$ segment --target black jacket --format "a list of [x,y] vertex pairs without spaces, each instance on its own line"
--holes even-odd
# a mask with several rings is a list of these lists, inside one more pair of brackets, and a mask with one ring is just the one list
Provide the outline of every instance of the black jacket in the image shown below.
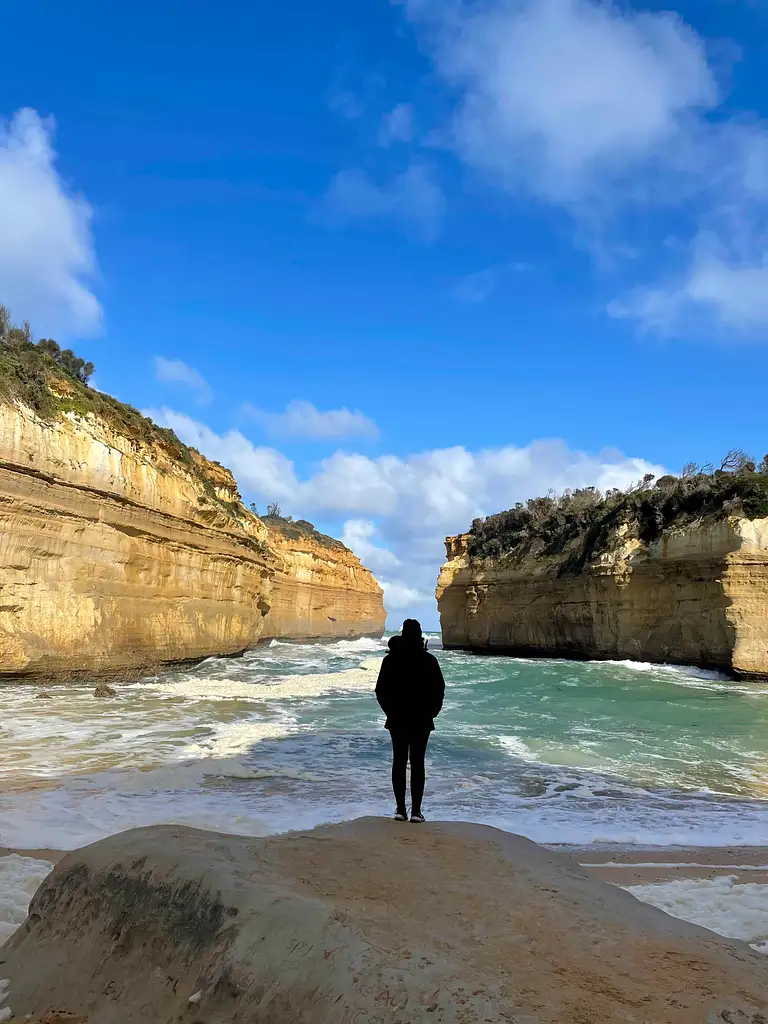
[[385,729],[400,731],[434,730],[434,719],[439,713],[443,704],[445,684],[438,660],[420,646],[412,647],[402,644],[385,656],[381,666],[376,687],[376,697],[386,716]]

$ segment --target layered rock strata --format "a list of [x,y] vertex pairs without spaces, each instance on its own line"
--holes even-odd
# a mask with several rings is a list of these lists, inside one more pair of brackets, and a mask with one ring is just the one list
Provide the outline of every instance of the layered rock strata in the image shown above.
[[[21,403],[0,405],[0,675],[64,679],[80,675],[128,675],[164,664],[242,652],[259,641],[269,617],[273,580],[296,575],[296,591],[307,598],[294,597],[295,614],[277,616],[283,633],[297,639],[318,635],[313,617],[301,617],[313,604],[313,587],[305,572],[306,550],[292,551],[290,544],[271,544],[273,532],[243,505],[231,472],[181,445],[163,446],[161,431],[134,438],[92,414],[65,413],[45,420]],[[327,614],[341,616],[346,636],[383,630],[384,614],[380,587],[345,548],[338,573],[323,573]]]
[[447,559],[440,572],[437,593],[444,644],[449,647],[505,652],[526,656],[636,660],[697,665],[747,677],[768,677],[768,521],[733,516],[667,532],[655,543],[645,544],[635,539],[618,542],[575,574],[563,573],[561,560],[540,558],[474,559],[469,556],[469,534],[446,539]]
[[385,623],[381,589],[370,571],[364,567],[356,556],[340,542],[315,531],[307,524],[286,522],[276,523],[268,517],[265,521],[269,530],[268,544],[278,560],[270,596],[270,609],[263,627],[262,638],[343,639],[364,635],[381,636]]

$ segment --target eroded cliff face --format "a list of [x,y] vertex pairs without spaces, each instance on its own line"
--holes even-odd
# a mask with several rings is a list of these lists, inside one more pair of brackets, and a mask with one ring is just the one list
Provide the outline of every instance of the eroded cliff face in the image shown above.
[[270,608],[262,633],[262,638],[347,638],[365,635],[380,636],[384,631],[385,617],[381,588],[370,571],[341,543],[316,533],[300,534],[289,525],[269,527],[269,545],[278,558],[278,567],[274,576],[270,600]]
[[[55,679],[94,674],[123,675],[174,662],[242,652],[260,640],[269,611],[274,576],[291,575],[291,547],[273,548],[266,525],[243,507],[231,472],[190,450],[188,461],[180,460],[156,442],[129,438],[94,416],[65,415],[46,421],[21,404],[0,406],[0,675],[23,675]],[[376,593],[370,587],[356,635],[368,632]],[[289,636],[316,635],[302,619],[298,599]],[[357,605],[344,594],[348,630],[353,633]],[[344,587],[356,558],[345,550],[350,572],[326,581]],[[304,551],[297,553],[297,569],[305,560]],[[376,587],[382,621],[381,593]]]
[[768,677],[768,519],[750,520],[736,516],[671,532],[649,546],[635,539],[621,542],[574,575],[561,574],[557,561],[528,557],[491,562],[470,559],[467,534],[446,539],[448,560],[441,569],[437,590],[444,645],[536,656],[621,659],[688,664],[715,668],[746,677]]

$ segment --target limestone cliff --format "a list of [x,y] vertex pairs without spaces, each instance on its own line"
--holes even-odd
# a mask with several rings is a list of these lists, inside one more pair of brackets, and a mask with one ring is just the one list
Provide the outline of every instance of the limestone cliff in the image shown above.
[[768,519],[733,515],[717,519],[707,519],[664,531],[658,539],[645,543],[624,526],[616,531],[609,546],[577,566],[564,569],[563,559],[529,551],[485,557],[470,554],[474,538],[470,535],[447,538],[447,557],[436,587],[445,646],[504,652],[527,656],[638,660],[699,665],[753,678],[768,677]]
[[364,635],[382,635],[385,620],[381,590],[370,571],[340,542],[317,532],[310,524],[303,521],[294,522],[269,516],[263,520],[269,531],[268,543],[278,562],[273,581],[270,599],[270,609],[263,627],[262,638],[346,638]]
[[0,675],[57,678],[95,674],[128,675],[160,664],[242,652],[257,642],[266,630],[296,639],[332,634],[317,624],[318,615],[333,616],[343,636],[382,633],[384,618],[381,590],[369,572],[340,544],[325,561],[306,542],[275,541],[275,532],[242,505],[233,475],[128,408],[98,393],[84,405],[84,388],[61,379],[45,397],[43,412],[4,394],[0,403]]

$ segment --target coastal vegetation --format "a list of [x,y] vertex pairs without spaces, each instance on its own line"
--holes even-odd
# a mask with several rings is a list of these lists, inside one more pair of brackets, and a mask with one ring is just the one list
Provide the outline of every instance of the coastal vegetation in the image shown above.
[[341,548],[345,547],[340,541],[318,531],[312,523],[303,519],[295,520],[290,516],[282,515],[279,504],[273,503],[268,506],[267,513],[261,517],[263,522],[269,527],[276,530],[289,540],[309,539],[321,545],[331,548]]
[[0,402],[21,403],[31,409],[43,420],[52,421],[64,415],[95,416],[118,433],[139,445],[155,446],[199,479],[205,492],[199,499],[201,504],[209,502],[216,504],[231,517],[241,517],[247,513],[240,502],[227,501],[218,496],[214,482],[205,472],[205,466],[219,467],[219,463],[208,463],[196,450],[184,444],[172,430],[161,426],[135,408],[91,386],[95,365],[79,357],[70,349],[62,349],[54,339],[34,340],[29,322],[19,326],[13,324],[8,309],[0,304]]
[[21,327],[13,325],[7,308],[0,304],[0,401],[21,402],[47,421],[69,412],[81,415],[94,414],[123,435],[140,442],[157,444],[171,456],[191,467],[193,463],[191,451],[170,429],[159,426],[136,409],[88,385],[94,373],[94,364],[79,357],[70,349],[63,349],[52,339],[34,340],[29,323],[25,322]]
[[529,555],[556,560],[559,574],[578,573],[591,560],[612,548],[618,541],[633,538],[649,543],[659,539],[666,531],[738,514],[753,518],[768,517],[768,454],[758,463],[740,450],[732,450],[719,466],[687,464],[680,475],[666,475],[657,479],[651,473],[626,490],[612,489],[603,494],[593,486],[518,502],[514,508],[473,522],[470,532],[468,552],[474,560],[521,559]]

